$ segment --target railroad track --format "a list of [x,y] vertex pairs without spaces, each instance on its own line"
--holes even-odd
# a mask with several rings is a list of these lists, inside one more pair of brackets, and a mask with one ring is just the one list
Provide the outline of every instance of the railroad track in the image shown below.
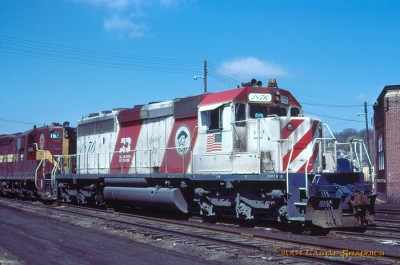
[[400,216],[400,210],[386,209],[375,209],[375,213],[381,214],[388,215]]
[[400,228],[399,221],[394,220],[380,219],[376,219],[375,226],[368,226],[367,232],[363,233],[352,231],[341,230],[337,230],[334,232],[335,236],[340,237],[344,240],[348,240],[349,238],[354,239],[360,239],[367,240],[371,242],[376,242],[377,245],[385,245],[400,246]]
[[385,228],[380,229],[380,227],[378,228],[373,228],[368,230],[368,233],[360,233],[349,231],[343,231],[339,230],[334,232],[336,236],[340,236],[340,235],[346,238],[351,238],[358,239],[362,238],[377,242],[377,244],[381,243],[382,244],[391,244],[400,246],[400,231],[398,230],[394,231],[385,229]]
[[142,235],[151,241],[167,241],[171,245],[191,246],[198,249],[203,249],[203,253],[222,252],[236,260],[244,260],[254,264],[267,260],[272,263],[295,262],[301,260],[310,264],[364,264],[368,263],[375,264],[395,264],[400,257],[393,247],[387,245],[377,249],[376,241],[355,239],[354,238],[344,243],[341,237],[332,236],[318,237],[312,237],[308,235],[297,235],[260,227],[251,229],[229,225],[210,224],[193,221],[191,222],[128,214],[121,212],[110,211],[66,205],[58,206],[48,206],[17,201],[6,201],[0,198],[0,203],[12,207],[25,208],[31,212],[33,207],[37,213],[39,208],[44,213],[60,218],[85,219],[89,222],[102,222],[108,229],[121,230],[130,235]]
[[400,210],[388,209],[375,209],[375,220],[376,222],[393,223],[400,223]]

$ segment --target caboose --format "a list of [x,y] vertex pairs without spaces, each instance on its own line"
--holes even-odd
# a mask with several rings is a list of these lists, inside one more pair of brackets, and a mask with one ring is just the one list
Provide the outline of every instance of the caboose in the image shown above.
[[62,165],[58,164],[54,156],[68,155],[76,152],[76,138],[75,140],[76,129],[68,127],[70,123],[66,122],[62,125],[57,123],[47,126],[36,128],[36,126],[31,130],[21,133],[6,135],[0,135],[0,194],[14,197],[23,198],[53,200],[55,195],[53,192],[56,188],[55,179],[55,170],[59,170],[62,166],[70,167],[70,165]]
[[279,88],[275,80],[270,80],[267,87],[253,80],[237,88],[226,91],[198,95],[161,102],[155,102],[126,109],[118,109],[91,114],[77,122],[77,154],[72,156],[60,156],[59,159],[77,165],[76,171],[64,167],[57,177],[59,198],[63,200],[103,205],[120,204],[201,215],[207,218],[226,216],[242,220],[256,220],[269,219],[301,225],[308,224],[323,228],[351,227],[373,222],[375,196],[370,183],[364,181],[363,173],[358,170],[363,161],[359,154],[363,147],[358,142],[349,144],[353,156],[343,162],[336,154],[337,142],[327,126],[318,120],[304,115],[301,105],[289,91]]

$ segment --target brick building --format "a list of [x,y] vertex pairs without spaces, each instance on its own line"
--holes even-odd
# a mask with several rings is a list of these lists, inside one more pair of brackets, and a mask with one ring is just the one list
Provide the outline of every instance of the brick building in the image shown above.
[[379,194],[379,198],[394,203],[400,203],[400,85],[388,85],[390,86],[385,86],[374,105],[374,118],[373,116],[375,132],[375,161],[376,183],[376,190]]

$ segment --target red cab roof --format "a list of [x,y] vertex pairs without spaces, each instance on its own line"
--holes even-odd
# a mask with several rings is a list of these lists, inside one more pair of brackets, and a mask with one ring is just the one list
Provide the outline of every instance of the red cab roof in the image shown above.
[[277,89],[280,94],[288,97],[290,106],[297,106],[301,107],[300,103],[296,100],[290,92],[286,90],[278,88],[262,87],[243,87],[239,88],[225,91],[207,94],[205,98],[200,102],[199,107],[207,105],[216,104],[221,104],[227,102],[248,102],[248,93],[269,93],[273,94]]
[[199,106],[207,105],[212,104],[228,102],[237,101],[241,101],[246,100],[247,94],[247,89],[246,87],[244,88],[239,88],[231,90],[229,90],[221,92],[207,94],[205,98],[200,102]]

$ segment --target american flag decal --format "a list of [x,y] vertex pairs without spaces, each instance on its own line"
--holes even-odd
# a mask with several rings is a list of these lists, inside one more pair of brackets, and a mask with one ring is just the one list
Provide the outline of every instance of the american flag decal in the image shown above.
[[211,134],[207,135],[207,143],[206,152],[209,152],[222,151],[222,135],[220,134]]

